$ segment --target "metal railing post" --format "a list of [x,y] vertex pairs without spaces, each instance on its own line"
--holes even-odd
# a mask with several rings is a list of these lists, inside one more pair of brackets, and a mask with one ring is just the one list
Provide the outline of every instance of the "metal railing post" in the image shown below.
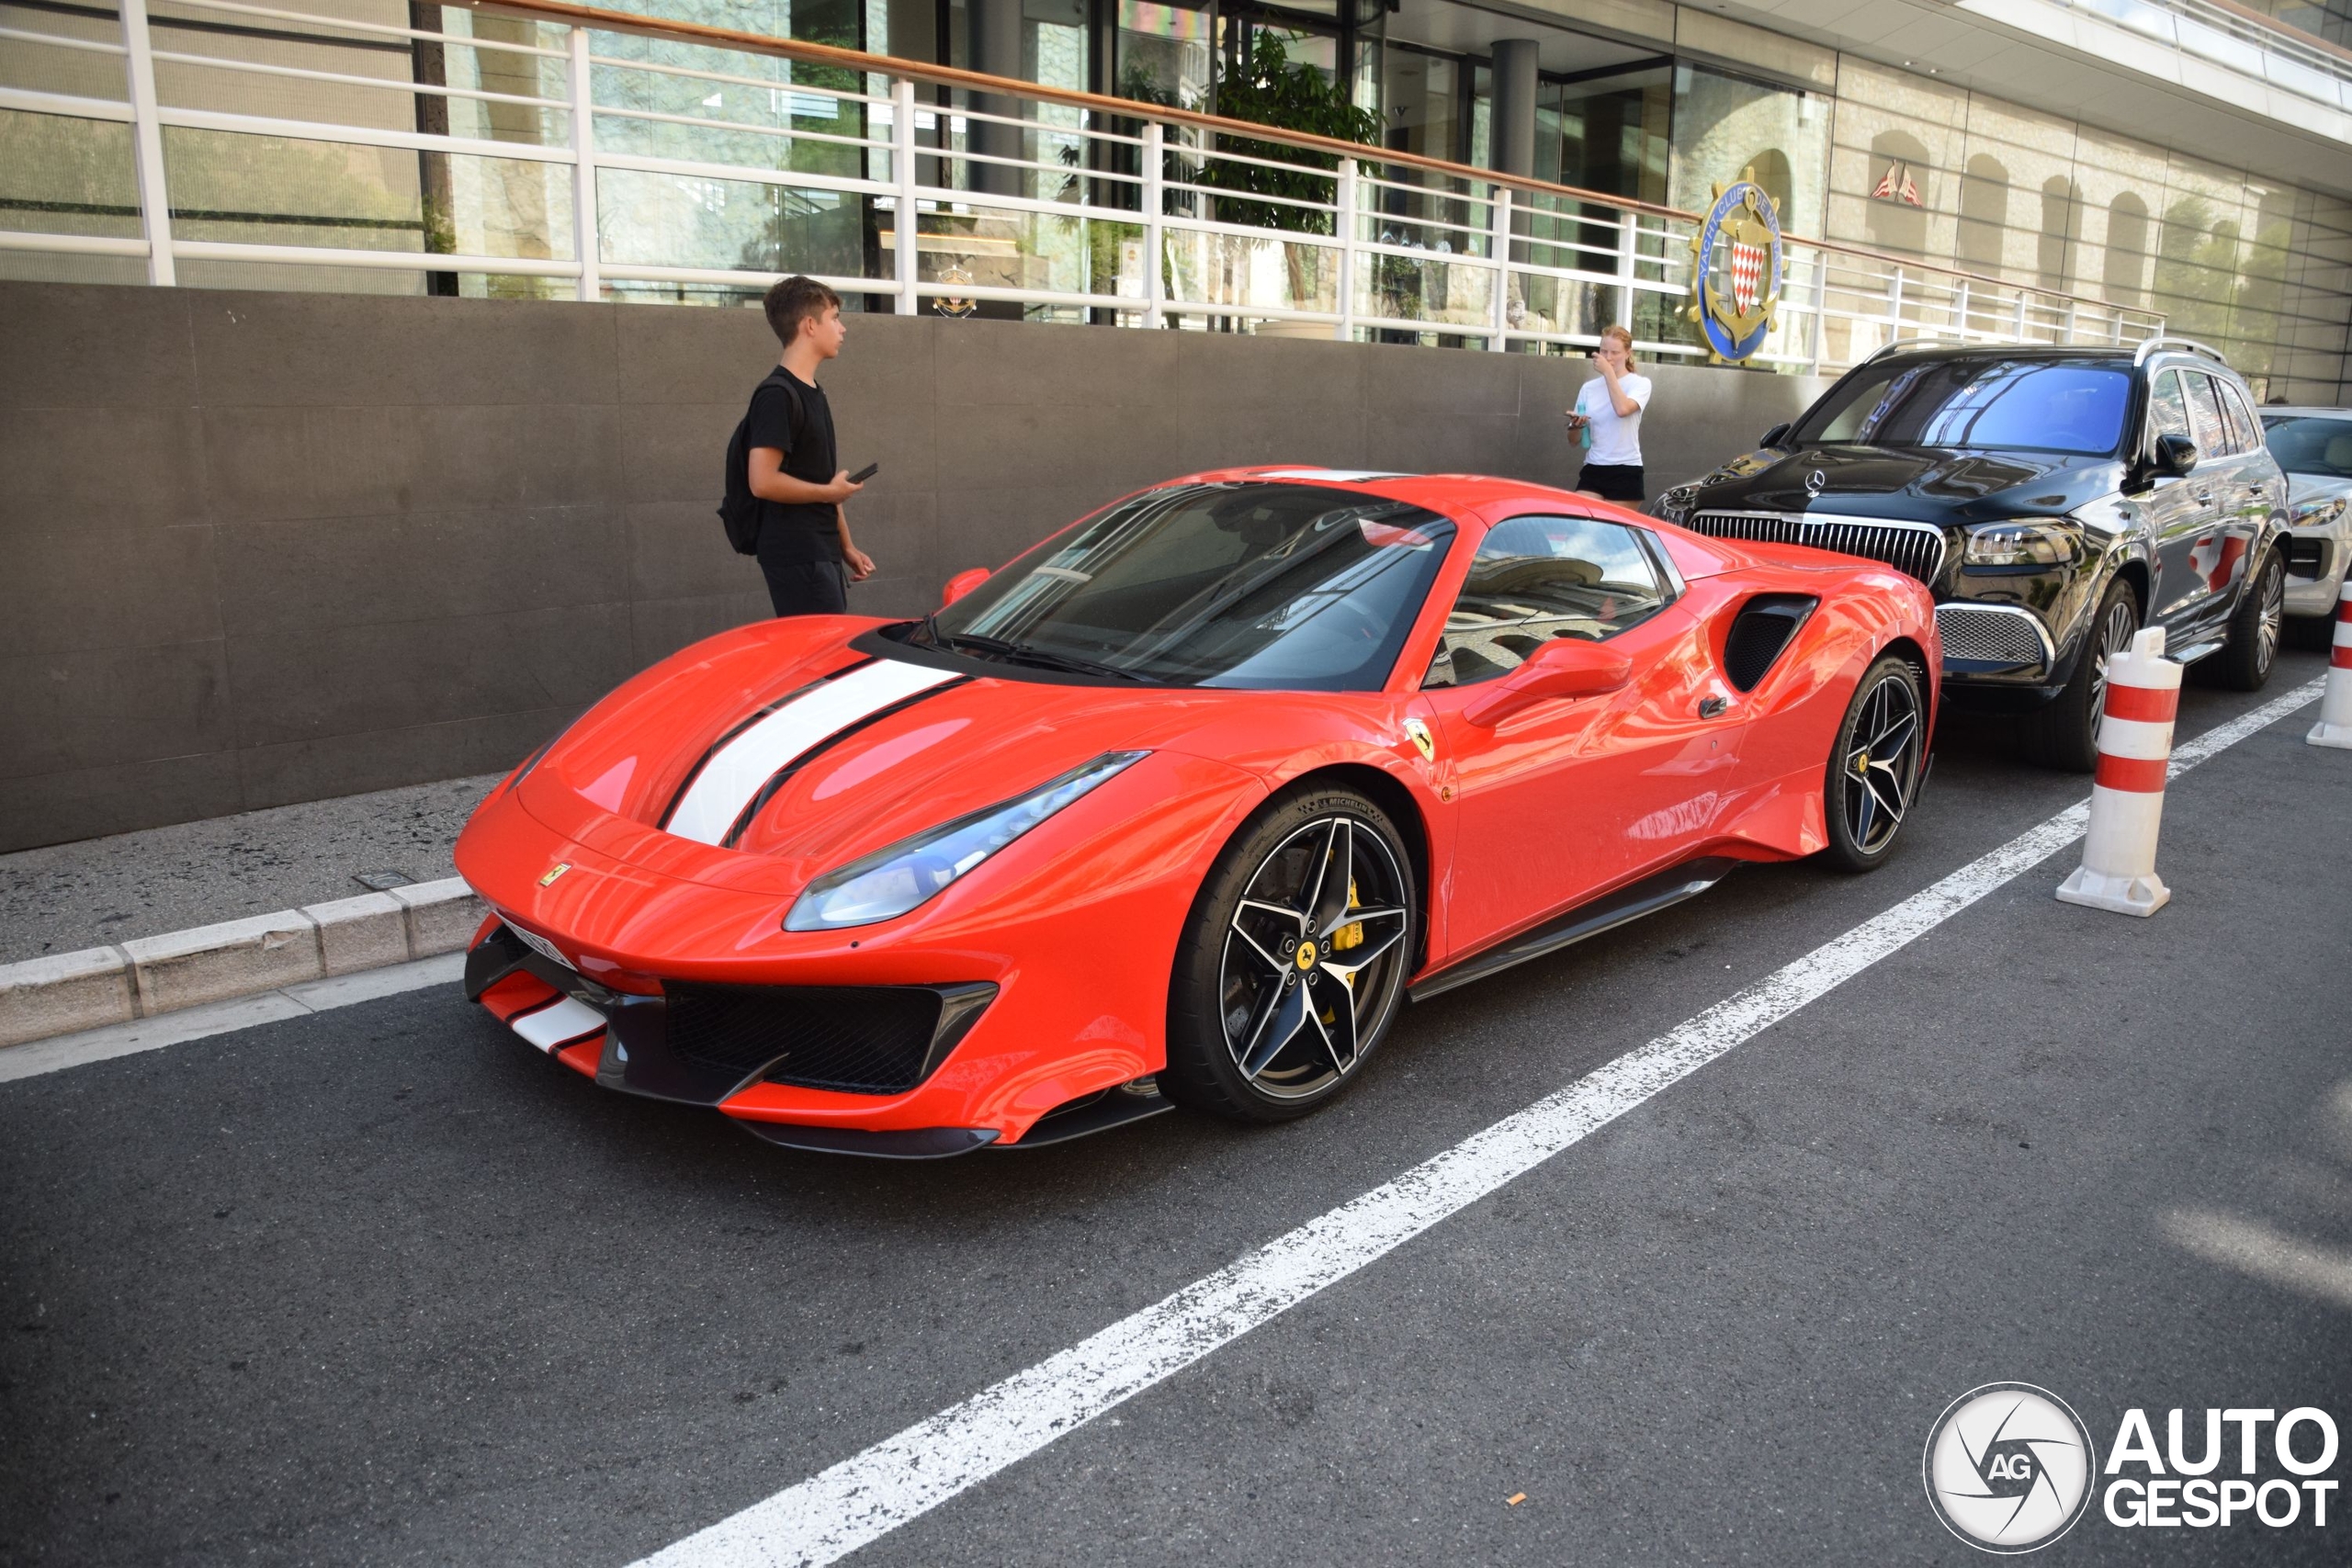
[[1953,309],[1958,342],[1965,344],[1969,333],[1968,321],[1970,299],[1968,279],[1962,277],[1958,282]]
[[896,188],[894,223],[894,273],[899,289],[893,310],[899,315],[916,314],[920,223],[919,217],[915,83],[910,78],[901,78],[893,86],[893,158]]
[[2018,296],[2015,314],[2015,334],[2018,341],[2021,343],[2028,340],[2028,298],[2022,288]]
[[1504,186],[1491,186],[1490,213],[1490,258],[1494,264],[1495,295],[1491,315],[1492,334],[1487,346],[1495,352],[1508,349],[1510,257],[1512,231],[1512,191]]
[[1642,213],[1629,210],[1618,222],[1618,318],[1625,326],[1625,332],[1633,332],[1633,281],[1634,277],[1634,265],[1642,257]]
[[1808,342],[1809,370],[1815,375],[1821,372],[1826,316],[1829,288],[1829,265],[1827,253],[1816,250],[1812,257],[1815,271],[1814,307]]
[[575,254],[582,266],[576,296],[582,301],[601,300],[600,254],[594,141],[592,85],[588,28],[575,25],[570,29],[569,82],[571,95]]
[[133,118],[135,175],[144,237],[149,247],[148,281],[156,287],[175,285],[169,203],[161,141],[157,97],[145,0],[121,0],[120,17],[125,42],[128,93]]
[[2070,345],[2075,342],[2078,327],[2078,304],[2070,298],[2067,303],[2060,342]]
[[1155,120],[1145,124],[1143,141],[1142,197],[1145,235],[1145,326],[1155,330],[1165,324],[1164,300],[1165,297],[1163,243],[1164,190],[1164,127]]
[[1337,167],[1335,198],[1335,226],[1340,243],[1338,258],[1337,305],[1340,320],[1333,332],[1336,341],[1351,342],[1354,329],[1354,297],[1358,266],[1357,163],[1353,158],[1342,158]]
[[1888,295],[1889,310],[1889,343],[1900,341],[1902,315],[1904,301],[1904,271],[1897,264],[1891,277]]

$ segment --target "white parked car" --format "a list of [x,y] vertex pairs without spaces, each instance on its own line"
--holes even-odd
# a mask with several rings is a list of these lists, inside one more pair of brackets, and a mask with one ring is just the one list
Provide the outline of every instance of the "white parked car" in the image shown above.
[[2268,448],[2289,478],[2289,533],[2283,537],[2288,555],[2285,612],[2291,617],[2333,616],[2352,547],[2352,408],[2267,407],[2260,410]]

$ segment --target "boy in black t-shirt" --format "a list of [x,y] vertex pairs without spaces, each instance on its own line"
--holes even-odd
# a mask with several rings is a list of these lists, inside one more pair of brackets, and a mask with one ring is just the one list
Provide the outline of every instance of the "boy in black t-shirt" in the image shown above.
[[833,426],[826,395],[814,382],[819,366],[837,356],[846,335],[837,292],[804,276],[775,284],[764,297],[765,316],[783,346],[779,366],[753,392],[747,419],[748,487],[761,505],[756,550],[776,615],[845,613],[847,583],[872,576],[876,565],[852,540],[842,503],[861,490],[837,464]]

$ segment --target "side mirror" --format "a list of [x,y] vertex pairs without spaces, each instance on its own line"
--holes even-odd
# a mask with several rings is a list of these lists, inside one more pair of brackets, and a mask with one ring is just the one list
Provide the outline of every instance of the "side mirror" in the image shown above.
[[1759,440],[1759,446],[1769,448],[1777,447],[1791,431],[1792,425],[1784,422],[1770,428]]
[[959,573],[949,579],[944,589],[941,604],[942,608],[951,605],[987,581],[992,573],[989,569],[976,568]]
[[1632,681],[1631,660],[1601,644],[1571,639],[1548,640],[1520,666],[1462,710],[1465,722],[1490,728],[1510,715],[1545,700],[1599,695],[1619,691]]
[[2164,434],[2156,436],[2154,455],[2150,466],[2151,474],[2159,477],[2184,477],[2193,470],[2199,459],[2199,448],[2189,438],[2175,434]]

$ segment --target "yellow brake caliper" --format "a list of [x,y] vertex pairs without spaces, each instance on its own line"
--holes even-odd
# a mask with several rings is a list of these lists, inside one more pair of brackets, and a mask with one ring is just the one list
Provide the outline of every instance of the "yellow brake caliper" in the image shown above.
[[[1349,948],[1363,946],[1363,921],[1358,920],[1351,924],[1342,926],[1331,934],[1331,952],[1345,953]],[[1348,908],[1360,909],[1363,908],[1363,900],[1356,897],[1356,879],[1351,876],[1348,879]]]
[[[1332,949],[1335,953],[1351,950],[1361,945],[1364,940],[1363,924],[1359,920],[1341,927],[1333,934]],[[1351,877],[1349,890],[1348,908],[1354,910],[1362,907],[1356,886]]]

